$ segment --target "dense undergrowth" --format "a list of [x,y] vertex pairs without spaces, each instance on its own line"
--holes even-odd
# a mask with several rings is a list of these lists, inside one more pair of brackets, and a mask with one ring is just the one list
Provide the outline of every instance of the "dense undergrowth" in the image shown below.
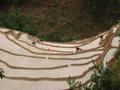
[[91,79],[89,80],[91,80],[91,84],[87,85],[82,85],[81,82],[77,81],[77,83],[74,79],[70,78],[67,80],[68,84],[70,89],[68,90],[120,90],[120,79],[116,78],[113,78],[114,74],[113,73],[111,69],[110,71],[110,69],[103,66],[103,64],[99,65],[95,65],[93,68],[94,73],[91,75]]
[[[111,69],[113,73],[113,78],[118,79],[120,79],[120,47],[119,49],[115,54],[115,59],[114,64],[113,64]],[[119,36],[120,38],[120,28],[117,34],[117,36]]]
[[[23,0],[0,0],[0,26],[18,30],[20,31],[27,32],[40,38],[41,39],[45,40],[61,42],[68,41],[90,37],[104,31],[109,29],[113,24],[117,23],[117,21],[120,17],[120,1],[118,0],[91,0],[93,1],[85,0],[68,0],[70,1],[64,0],[60,2],[58,1],[60,0],[27,0],[29,1]],[[52,1],[48,4],[51,4],[46,6],[45,1]]]
[[118,54],[116,58],[115,57],[115,62],[112,67],[113,75],[114,75],[113,78],[120,79],[120,50],[116,53]]
[[30,34],[34,35],[38,32],[35,31],[35,27],[36,26],[32,25],[32,22],[30,16],[24,16],[19,12],[21,11],[17,10],[13,7],[14,8],[11,8],[9,12],[8,11],[8,15],[7,13],[3,13],[3,15],[1,12],[0,19],[1,19],[0,24],[1,26],[13,29],[18,30],[24,32],[26,32]]

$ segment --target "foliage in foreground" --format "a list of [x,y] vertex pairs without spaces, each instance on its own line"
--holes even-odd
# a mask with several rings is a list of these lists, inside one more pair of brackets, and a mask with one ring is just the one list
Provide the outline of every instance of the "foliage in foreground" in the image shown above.
[[115,55],[116,59],[115,58],[115,63],[113,65],[111,69],[113,73],[113,78],[119,78],[120,80],[119,72],[120,74],[120,50],[118,50]]
[[[91,81],[92,81],[90,85],[83,86],[82,87],[81,82],[77,81],[79,82],[75,82],[75,80],[70,78],[67,80],[67,81],[69,85],[70,90],[116,90],[120,90],[120,80],[117,80],[112,78],[113,74],[111,70],[103,66],[103,64],[102,64],[98,66],[96,64],[94,67],[94,71],[93,69],[94,72],[92,76],[91,77]],[[77,89],[76,88],[77,86]]]
[[0,68],[0,77],[1,79],[5,78],[4,72],[2,68]]

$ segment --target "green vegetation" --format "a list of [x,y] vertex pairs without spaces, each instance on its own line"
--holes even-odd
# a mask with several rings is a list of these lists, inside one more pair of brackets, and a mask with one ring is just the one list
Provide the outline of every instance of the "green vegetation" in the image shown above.
[[[103,66],[103,64],[99,65],[94,65],[93,70],[94,72],[91,76],[91,84],[89,85],[82,85],[80,81],[78,81],[76,82],[74,78],[73,80],[70,76],[67,81],[67,82],[69,86],[70,90],[120,90],[120,49],[115,53],[115,57],[113,63],[112,61],[112,66],[110,68],[106,67]],[[120,34],[118,30],[117,36],[120,36],[119,34]]]
[[54,41],[61,42],[68,41],[90,37],[106,30],[107,30],[120,19],[120,7],[119,9],[120,4],[120,0],[90,0],[92,1],[86,0],[0,0],[0,27],[5,27],[29,33],[29,34],[34,35],[44,40]]
[[5,78],[4,72],[2,68],[0,68],[0,77],[1,79]]
[[17,11],[14,7],[12,8],[11,9],[8,13],[9,14],[4,14],[2,15],[1,13],[0,19],[1,17],[0,26],[9,28],[17,30],[24,32],[26,32],[32,35],[35,35],[36,34],[35,29],[36,28],[32,25],[31,21],[32,23],[30,16],[23,16],[20,12],[18,9]]
[[104,19],[108,19],[105,17],[109,17],[107,18],[112,17],[110,18],[115,20],[112,22],[115,22],[120,19],[120,15],[119,17],[120,13],[120,6],[119,8],[120,4],[120,0],[91,0],[90,2],[87,0],[82,1],[85,3],[83,4],[89,7],[86,7],[87,12],[89,12],[94,19],[94,21],[97,21],[99,25],[100,23],[104,23],[108,22]]
[[[113,78],[116,79],[120,79],[120,48],[115,54],[115,60],[113,66],[112,65],[111,69],[113,73]],[[120,37],[119,33],[118,31],[118,34]]]
[[[111,69],[113,73],[113,78],[116,79],[120,79],[120,48],[115,54],[115,59],[114,63],[111,68]],[[120,38],[120,28],[117,34],[117,36],[119,36]]]
[[67,80],[68,83],[70,87],[70,90],[120,90],[120,80],[118,79],[113,79],[113,72],[109,69],[103,66],[103,64],[102,64],[98,66],[96,64],[94,67],[94,73],[91,77],[91,84],[86,86],[82,86],[81,83],[82,82],[74,82],[76,81],[70,78]]

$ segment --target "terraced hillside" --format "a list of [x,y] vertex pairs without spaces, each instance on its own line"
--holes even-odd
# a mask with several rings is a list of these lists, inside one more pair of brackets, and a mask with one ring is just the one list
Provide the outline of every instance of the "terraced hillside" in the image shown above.
[[[2,80],[0,80],[0,86],[1,90],[60,90],[68,88],[68,86],[66,80],[69,76],[77,80],[79,80],[83,83],[88,83],[91,75],[93,73],[92,70],[93,63],[94,61],[97,65],[98,64],[102,62],[106,65],[106,63],[110,61],[114,56],[115,53],[120,46],[120,42],[119,41],[120,39],[116,34],[120,26],[119,24],[115,26],[114,26],[109,30],[94,37],[93,37],[79,41],[72,42],[66,43],[58,43],[52,42],[42,41],[35,37],[22,32],[17,31],[4,28],[0,28],[0,67],[4,69],[6,78]],[[77,51],[76,48],[80,48]]]

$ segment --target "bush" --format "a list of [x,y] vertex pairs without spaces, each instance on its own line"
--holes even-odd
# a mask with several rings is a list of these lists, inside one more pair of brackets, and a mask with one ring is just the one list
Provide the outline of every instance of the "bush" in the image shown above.
[[47,41],[48,40],[48,36],[42,34],[38,34],[37,37],[42,40],[46,40]]
[[2,68],[0,68],[0,77],[1,79],[5,78],[4,72]]
[[54,33],[49,33],[51,34],[47,35],[50,41],[52,41],[61,42],[61,35],[62,37],[61,33],[56,32],[52,32]]
[[31,17],[29,16],[23,16],[20,12],[20,10],[16,9],[13,7],[9,12],[8,14],[1,15],[0,19],[1,23],[0,21],[0,26],[6,27],[12,29],[18,30],[19,31],[26,32],[32,35],[36,35],[37,34],[36,29],[36,27],[32,25]]
[[115,62],[112,67],[113,77],[114,79],[118,79],[118,76],[120,80],[119,74],[120,72],[119,73],[120,63],[120,50],[118,51],[117,51],[116,55],[115,58],[116,56]]
[[28,0],[0,0],[0,7],[5,7],[12,6],[16,6],[26,4],[24,3],[28,2]]
[[[94,67],[94,72],[92,76],[91,75],[91,79],[92,83],[90,85],[84,86],[81,85],[81,82],[75,82],[75,80],[72,80],[70,77],[67,81],[69,85],[70,89],[71,90],[120,90],[120,80],[116,80],[112,78],[113,74],[111,70],[103,66],[103,64],[102,64],[98,66],[96,64]],[[77,88],[79,89],[74,89]]]
[[8,9],[10,5],[10,7],[13,6],[17,6],[15,7],[20,6],[21,6],[27,3],[30,3],[36,5],[42,5],[44,1],[45,0],[0,0],[0,6],[1,8],[5,7],[6,8],[7,7]]
[[6,17],[5,22],[4,20],[4,25],[8,28],[19,30],[22,30],[23,26],[24,28],[25,23],[24,18],[20,13],[18,10],[11,10],[7,16]]
[[24,32],[26,32],[30,34],[31,35],[36,35],[37,33],[37,32],[34,26],[30,25],[32,26],[26,25],[25,25],[22,30]]
[[119,18],[120,20],[120,0],[90,0],[92,1],[87,0],[83,0],[80,2],[84,2],[81,4],[83,5],[83,9],[87,11],[85,12],[87,12],[94,18],[92,19],[98,22],[103,23],[105,19],[105,18],[110,17],[114,19],[113,22],[118,20]]

